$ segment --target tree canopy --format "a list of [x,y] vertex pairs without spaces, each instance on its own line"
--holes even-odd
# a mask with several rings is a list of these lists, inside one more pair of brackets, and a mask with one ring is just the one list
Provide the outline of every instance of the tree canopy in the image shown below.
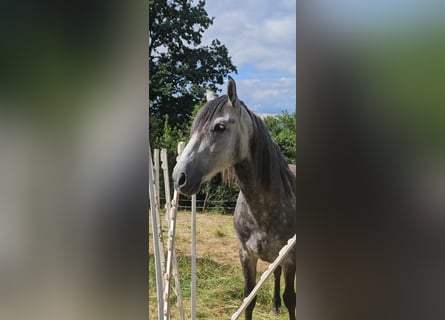
[[264,121],[270,132],[273,139],[278,145],[284,157],[288,163],[295,164],[296,158],[296,113],[289,114],[289,113],[284,111],[280,114],[276,116],[267,116]]
[[204,7],[206,2],[202,0],[195,3],[189,0],[149,0],[149,70],[150,78],[149,82],[150,116],[163,120],[167,114],[170,126],[183,129],[189,121],[192,112],[195,105],[203,100],[206,88],[216,89],[216,84],[223,84],[224,79],[230,72],[237,72],[236,68],[232,63],[227,49],[218,39],[214,39],[210,45],[201,45],[202,36],[205,31],[213,22],[214,18],[209,16]]

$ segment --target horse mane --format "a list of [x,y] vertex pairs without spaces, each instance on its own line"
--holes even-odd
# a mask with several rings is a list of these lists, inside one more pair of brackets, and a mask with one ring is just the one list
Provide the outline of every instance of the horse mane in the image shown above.
[[241,101],[241,104],[250,117],[253,125],[253,136],[251,137],[250,146],[251,158],[254,159],[253,164],[254,183],[258,184],[266,191],[270,191],[272,187],[272,180],[278,173],[283,186],[286,193],[290,192],[295,193],[293,182],[294,178],[293,174],[290,170],[287,162],[284,158],[279,147],[272,139],[268,129],[262,119],[250,110]]

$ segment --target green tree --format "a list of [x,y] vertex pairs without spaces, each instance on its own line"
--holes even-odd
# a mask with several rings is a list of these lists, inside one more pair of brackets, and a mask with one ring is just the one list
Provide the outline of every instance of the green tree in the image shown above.
[[224,183],[221,174],[217,174],[217,175],[207,182],[203,184],[200,190],[197,195],[197,198],[203,199],[203,211],[216,211],[222,213],[226,213],[233,214],[236,203],[237,198],[239,191],[239,187],[237,183],[230,184]]
[[149,86],[150,108],[150,118],[161,118],[168,114],[169,123],[171,127],[186,128],[194,106],[203,99],[206,87],[216,90],[216,84],[222,84],[225,76],[232,72],[237,72],[236,68],[232,63],[226,47],[215,38],[209,46],[201,46],[202,34],[213,22],[214,18],[209,16],[204,8],[205,0],[200,0],[196,3],[189,0],[149,0],[149,71],[150,75]]
[[[165,115],[162,119],[158,118],[152,119],[152,124],[150,127],[150,138],[152,141],[150,145],[152,149],[159,149],[166,148],[168,161],[169,175],[172,171],[176,163],[177,151],[177,146],[180,141],[187,142],[187,138],[184,135],[182,131],[176,128],[171,127],[168,122],[168,115]],[[161,186],[163,183],[163,178],[161,177]],[[155,133],[151,132],[155,130]]]
[[[182,131],[176,128],[172,128],[169,124],[168,115],[166,115],[161,118],[150,118],[150,126],[149,130],[150,142],[150,146],[152,150],[152,155],[154,159],[154,149],[158,149],[160,150],[164,148],[167,150],[167,157],[169,177],[170,192],[170,197],[172,197],[174,188],[171,177],[173,169],[176,163],[177,151],[177,146],[180,141],[188,142]],[[164,208],[165,202],[167,198],[165,192],[164,183],[165,185],[164,172],[162,168],[159,178],[161,203],[161,208]]]
[[289,114],[289,113],[285,111],[280,114],[276,116],[269,116],[264,119],[264,121],[270,132],[273,140],[277,143],[280,148],[283,155],[287,162],[295,164],[296,160],[296,113]]

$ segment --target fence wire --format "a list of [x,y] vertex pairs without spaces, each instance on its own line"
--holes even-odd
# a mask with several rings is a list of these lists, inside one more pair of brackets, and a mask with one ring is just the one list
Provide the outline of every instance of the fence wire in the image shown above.
[[[206,210],[216,210],[221,209],[222,206],[226,210],[234,211],[235,210],[235,206],[228,206],[223,204],[231,203],[235,204],[235,202],[219,200],[196,200],[197,205],[196,207],[197,211],[202,211],[204,208],[203,204],[206,203]],[[180,202],[177,208],[183,210],[191,210],[191,199],[180,199]],[[166,201],[165,197],[160,197],[162,203],[161,206],[164,206]],[[184,203],[189,203],[189,205],[184,205]],[[215,204],[220,204],[218,205],[213,205]],[[199,204],[200,202],[201,206]]]

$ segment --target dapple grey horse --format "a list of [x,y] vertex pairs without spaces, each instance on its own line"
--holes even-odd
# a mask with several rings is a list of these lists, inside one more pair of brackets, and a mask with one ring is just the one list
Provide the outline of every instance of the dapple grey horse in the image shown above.
[[[237,96],[235,81],[229,76],[227,94],[207,102],[198,113],[192,125],[190,139],[176,165],[173,172],[174,187],[180,192],[187,195],[195,194],[203,183],[219,172],[230,171],[234,173],[240,188],[234,215],[234,224],[239,243],[239,254],[245,282],[244,297],[248,295],[256,284],[257,262],[258,258],[271,263],[278,255],[279,251],[296,232],[296,201],[295,190],[296,186],[295,165],[288,166],[278,147],[272,140],[266,127],[260,118],[251,111],[246,106]],[[284,272],[285,286],[283,300],[289,312],[289,320],[295,320],[296,295],[295,290],[296,250],[295,248],[274,272],[275,278],[273,304],[273,311],[277,312],[281,302],[279,297],[281,268]],[[256,297],[245,310],[245,319],[250,320],[256,301]]]

